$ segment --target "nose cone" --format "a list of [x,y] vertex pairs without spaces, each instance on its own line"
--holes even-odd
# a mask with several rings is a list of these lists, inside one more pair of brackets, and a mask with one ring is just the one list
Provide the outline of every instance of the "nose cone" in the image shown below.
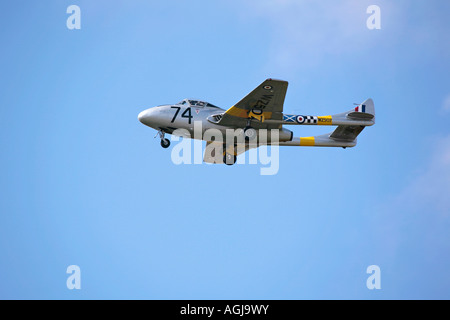
[[157,128],[164,124],[164,117],[161,113],[161,108],[159,107],[154,107],[145,110],[139,113],[138,118],[139,121],[145,125],[153,128]]
[[156,112],[155,108],[149,108],[139,113],[138,118],[139,121],[145,125],[152,127],[155,125],[158,119],[158,118],[156,115],[157,112]]
[[148,110],[143,110],[145,111],[140,112],[138,116],[138,120],[142,123],[145,124],[145,120],[148,112]]

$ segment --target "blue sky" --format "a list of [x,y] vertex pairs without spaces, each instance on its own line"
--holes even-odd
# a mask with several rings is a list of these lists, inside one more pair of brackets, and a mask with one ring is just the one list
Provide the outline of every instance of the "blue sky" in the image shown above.
[[[450,187],[450,61],[448,3],[440,1],[253,1],[3,1],[0,7],[0,108],[1,177],[0,182],[0,298],[44,299],[315,299],[450,299],[450,205],[448,194]],[[280,171],[274,176],[260,176],[261,165],[173,165],[169,151],[161,148],[153,130],[138,123],[137,114],[146,108],[195,96],[227,109],[269,76],[289,81],[285,112],[322,115],[340,113],[369,97],[374,99],[378,122],[360,135],[356,148],[280,148]],[[66,289],[66,267],[73,264],[81,267],[82,290]],[[66,8],[73,3],[81,7],[81,30],[66,29]],[[381,267],[381,290],[366,289],[366,267],[375,264]],[[367,7],[373,3],[381,7],[381,30],[366,29]],[[297,127],[293,130],[298,137],[328,132],[326,128]]]

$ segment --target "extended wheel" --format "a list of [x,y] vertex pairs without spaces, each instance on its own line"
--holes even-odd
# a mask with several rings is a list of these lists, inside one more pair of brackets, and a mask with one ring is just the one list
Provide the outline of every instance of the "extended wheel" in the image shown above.
[[251,127],[247,127],[244,129],[244,133],[245,139],[246,141],[250,141],[256,138],[257,133],[255,129]]
[[223,162],[227,165],[231,165],[235,164],[236,160],[237,160],[237,156],[232,154],[226,153],[224,156]]
[[161,140],[161,146],[164,148],[168,148],[170,145],[170,141],[166,138],[162,139]]

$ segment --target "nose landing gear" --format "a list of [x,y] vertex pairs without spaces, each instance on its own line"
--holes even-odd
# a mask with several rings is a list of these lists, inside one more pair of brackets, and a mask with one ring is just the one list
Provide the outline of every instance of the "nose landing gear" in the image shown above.
[[155,137],[159,135],[160,139],[161,139],[161,143],[160,143],[163,148],[168,148],[170,145],[170,140],[166,138],[165,137],[165,133],[161,130],[160,129]]
[[162,139],[161,140],[161,146],[164,148],[168,148],[170,145],[170,141],[166,138]]

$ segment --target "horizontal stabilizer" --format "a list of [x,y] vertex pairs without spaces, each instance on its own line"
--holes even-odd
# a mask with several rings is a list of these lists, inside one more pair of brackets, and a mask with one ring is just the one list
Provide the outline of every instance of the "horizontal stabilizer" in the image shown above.
[[373,100],[369,98],[362,103],[358,105],[352,110],[348,112],[340,114],[333,116],[333,123],[338,125],[334,132],[329,135],[329,138],[338,141],[349,141],[347,142],[355,141],[356,145],[356,138],[363,130],[367,125],[373,125],[375,122],[375,112]]
[[338,140],[347,141],[351,141],[355,140],[357,136],[361,133],[365,126],[340,125],[342,126],[338,126],[335,130],[330,136],[331,139]]

